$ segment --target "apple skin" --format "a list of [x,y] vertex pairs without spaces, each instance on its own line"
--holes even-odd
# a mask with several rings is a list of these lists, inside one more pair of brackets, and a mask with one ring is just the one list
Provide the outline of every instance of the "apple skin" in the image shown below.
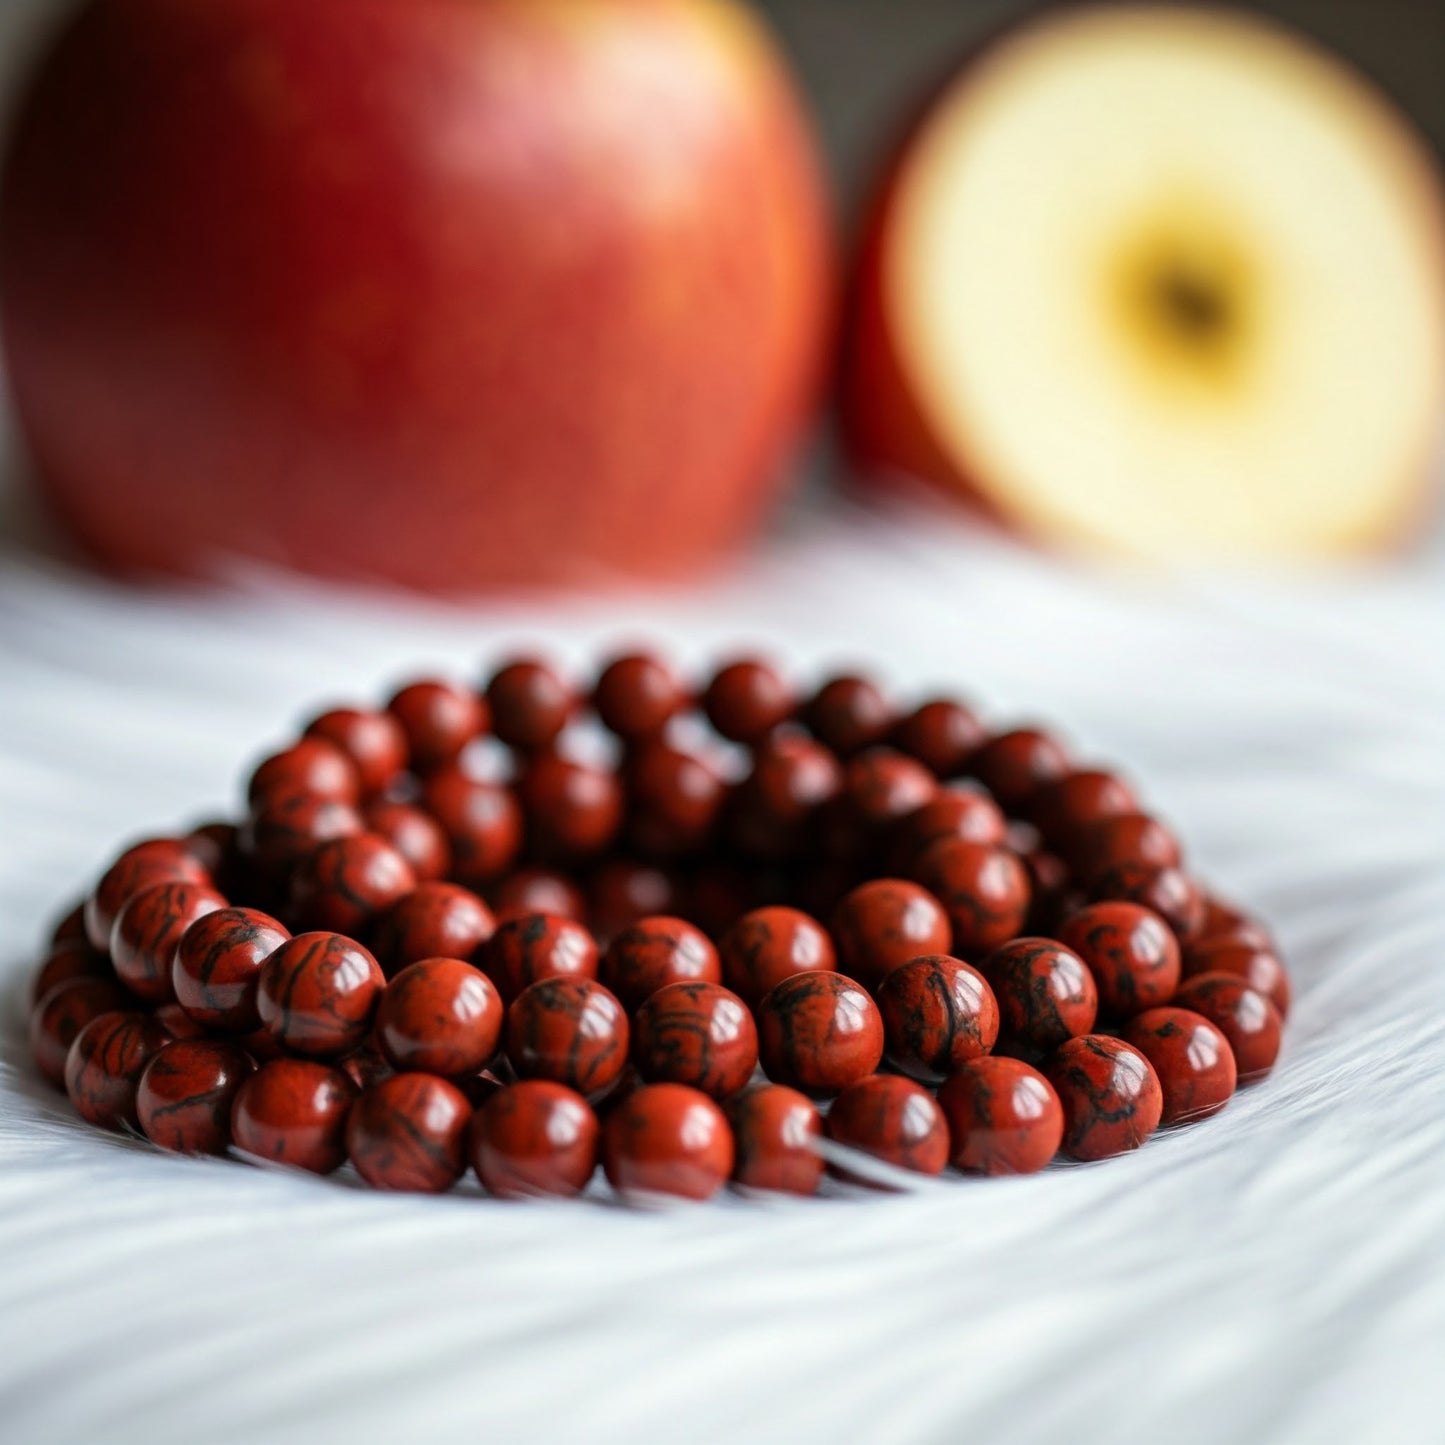
[[446,592],[685,575],[747,535],[776,493],[792,448],[813,413],[830,330],[834,255],[820,167],[793,90],[765,36],[739,7],[707,0],[91,0],[43,63],[23,107],[0,185],[0,323],[18,415],[49,501],[95,560],[121,571],[207,575],[245,557],[320,574]]

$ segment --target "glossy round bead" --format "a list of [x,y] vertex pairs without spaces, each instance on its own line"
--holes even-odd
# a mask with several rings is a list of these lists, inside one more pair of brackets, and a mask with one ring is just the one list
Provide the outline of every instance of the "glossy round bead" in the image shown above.
[[842,783],[842,770],[835,756],[825,746],[803,737],[781,736],[764,743],[754,754],[752,770],[734,791],[730,807],[731,832],[738,847],[752,858],[783,859],[795,856],[811,842],[822,808],[839,793]]
[[1142,905],[1160,916],[1184,945],[1196,939],[1203,917],[1202,898],[1197,884],[1179,868],[1124,863],[1110,867],[1096,878],[1091,889],[1091,898],[1096,901],[1125,901]]
[[373,952],[389,977],[407,965],[429,957],[471,958],[497,928],[491,911],[478,895],[456,884],[428,880],[394,902],[373,921],[370,937]]
[[936,1083],[964,1063],[989,1053],[997,1039],[1000,1025],[999,1010],[992,990],[980,972],[959,960],[942,955],[916,957],[890,972],[878,990],[877,1001],[884,1028],[886,1057],[893,1066],[913,1078]]
[[479,1179],[488,1192],[500,1198],[574,1197],[586,1187],[596,1167],[600,1129],[595,1112],[577,1092],[558,1083],[537,1079],[520,1081],[497,1090],[477,1109],[471,1133],[471,1159]]
[[509,1003],[538,980],[557,978],[596,979],[600,955],[592,933],[574,920],[552,915],[536,913],[513,916],[501,922],[475,959],[497,988],[503,1000]]
[[719,1099],[735,1092],[747,1083],[758,1061],[758,1037],[753,1017],[739,997],[715,982],[679,982],[668,984],[651,995],[638,1010],[632,1028],[632,1055],[640,1076],[648,1082],[666,1081],[687,1084]]
[[924,703],[896,723],[890,736],[892,745],[923,763],[937,779],[955,778],[964,771],[970,757],[987,737],[986,730],[975,714],[960,702],[947,699],[935,699]]
[[1283,1018],[1287,1016],[1291,1000],[1291,985],[1286,969],[1273,947],[1255,942],[1252,935],[1217,934],[1214,938],[1192,944],[1184,956],[1183,976],[1188,979],[1207,972],[1219,972],[1237,976],[1270,999]]
[[373,800],[364,808],[362,816],[367,832],[380,837],[394,848],[409,864],[418,882],[442,880],[450,870],[450,847],[445,831],[429,813],[412,804],[383,800]]
[[219,820],[202,824],[194,828],[181,840],[184,846],[207,870],[214,878],[218,876],[217,869],[224,870],[234,855],[240,830],[238,825],[232,822]]
[[277,920],[255,909],[227,907],[203,914],[186,928],[175,948],[171,971],[172,986],[177,1000],[190,1018],[205,1027],[232,1033],[246,1033],[258,1028],[260,1021],[256,1000],[259,976],[266,959],[292,936]]
[[1179,984],[1181,971],[1179,944],[1167,924],[1156,914],[1140,905],[1122,902],[1106,902],[1090,905],[1073,914],[1058,931],[1059,940],[1085,961],[1097,987],[1101,1015],[1122,1019],[1169,1002]]
[[375,1019],[375,1036],[384,1055],[396,1068],[454,1077],[480,1072],[498,1050],[505,1008],[493,983],[470,963],[454,958],[436,957],[413,962],[394,976],[381,999]]
[[54,948],[67,944],[86,941],[85,913],[85,900],[81,899],[61,915],[53,925],[48,936],[48,942]]
[[890,839],[890,855],[898,867],[910,870],[917,858],[934,842],[950,838],[983,845],[1003,845],[1008,837],[1007,822],[997,804],[979,788],[966,784],[954,784],[937,790],[930,799],[898,821]]
[[352,805],[332,799],[295,795],[262,808],[247,821],[238,840],[238,850],[268,879],[289,879],[291,872],[318,847],[329,841],[360,834],[365,826],[360,812]]
[[880,746],[868,748],[850,760],[845,768],[842,794],[849,820],[868,840],[878,840],[891,827],[923,806],[938,792],[938,782],[924,765],[894,749]]
[[1017,855],[1005,848],[945,838],[929,846],[916,860],[914,879],[941,903],[949,915],[953,935],[951,952],[962,958],[979,958],[1019,934],[1027,916],[1030,900],[1029,878]]
[[263,1063],[240,1087],[233,1102],[231,1120],[233,1147],[257,1159],[325,1175],[337,1169],[346,1159],[346,1118],[358,1091],[350,1077],[340,1069],[313,1061],[279,1058]]
[[[874,1075],[851,1084],[839,1094],[827,1116],[826,1127],[829,1138],[837,1144],[853,1148],[901,1169],[928,1175],[940,1174],[949,1159],[949,1129],[935,1098],[913,1081],[892,1075]],[[831,1167],[843,1177],[865,1183],[877,1182],[855,1174],[844,1165],[835,1161]]]
[[1076,953],[1050,939],[1019,937],[995,951],[983,964],[982,971],[993,990],[998,1003],[1001,1035],[1010,1051],[1037,1058],[1093,1028],[1098,1013],[1098,993],[1091,973]]
[[1064,1042],[1049,1062],[1046,1072],[1062,1105],[1065,1122],[1063,1151],[1084,1162],[1105,1159],[1137,1148],[1155,1132],[1162,1116],[1163,1098],[1159,1080],[1144,1053],[1122,1040],[1098,1034],[1086,1034]]
[[837,951],[839,969],[875,991],[893,970],[918,956],[947,953],[951,945],[952,930],[949,918],[939,901],[917,884],[885,877],[867,882],[849,892],[831,915],[831,932]]
[[937,1099],[949,1127],[951,1164],[962,1171],[990,1176],[1032,1174],[1042,1169],[1057,1155],[1064,1132],[1064,1117],[1059,1098],[1046,1078],[1028,1064],[1014,1058],[987,1056],[965,1063],[940,1086]]
[[594,687],[593,705],[603,724],[619,737],[630,740],[652,736],[661,731],[671,719],[686,708],[689,702],[688,689],[673,669],[657,657],[642,652],[617,657],[603,669]]
[[32,977],[28,999],[32,1006],[58,984],[80,978],[100,978],[115,981],[116,975],[107,954],[94,949],[83,937],[77,938],[72,937],[52,944],[39,968]]
[[490,729],[490,712],[486,702],[470,689],[443,680],[423,679],[399,689],[388,702],[387,710],[399,723],[405,736],[413,770],[420,774],[426,774],[455,761],[472,740]]
[[389,712],[348,708],[338,708],[319,714],[305,729],[304,737],[321,739],[339,748],[351,761],[356,771],[362,798],[377,798],[407,768],[408,746],[405,732],[397,718]]
[[187,1154],[224,1154],[231,1141],[231,1110],[235,1095],[255,1068],[250,1058],[236,1042],[196,1037],[169,1042],[151,1058],[139,1078],[136,1094],[136,1110],[139,1126],[147,1138],[164,1149]]
[[1144,868],[1170,868],[1179,866],[1182,860],[1182,849],[1173,831],[1155,817],[1139,812],[1125,812],[1103,818],[1078,830],[1070,844],[1070,858],[1082,879],[1092,882],[1108,871],[1117,867]]
[[343,1055],[357,1047],[366,1037],[386,979],[371,953],[350,939],[332,932],[307,932],[291,938],[270,955],[263,966],[258,980],[257,1007],[263,1026],[287,1051],[311,1057],[325,1058]]
[[209,1031],[188,1016],[178,1002],[172,1000],[156,1007],[153,1014],[156,1021],[162,1025],[173,1039],[185,1039],[209,1037]]
[[64,1075],[66,1090],[79,1117],[101,1128],[117,1130],[137,1125],[136,1098],[137,1083],[148,1062],[171,1040],[164,1027],[145,1014],[112,1011],[93,1018],[76,1035],[67,1054]]
[[711,725],[722,737],[741,744],[756,745],[792,717],[795,706],[794,693],[782,675],[768,663],[755,659],[742,659],[723,666],[714,675],[703,694],[702,705]]
[[721,983],[722,970],[718,952],[705,934],[684,919],[665,915],[640,919],[612,939],[601,961],[599,977],[632,1014],[657,990],[669,984],[684,982]]
[[225,897],[206,885],[187,882],[164,882],[151,885],[134,894],[117,915],[111,936],[110,955],[117,976],[136,996],[150,1002],[161,1002],[173,996],[172,965],[177,945],[187,928],[198,918],[227,906]]
[[493,907],[499,921],[517,914],[547,913],[581,922],[585,921],[587,910],[586,900],[580,888],[566,875],[556,870],[539,867],[518,869],[509,875],[493,890]]
[[520,853],[523,836],[522,812],[511,790],[500,784],[473,779],[451,766],[433,773],[424,784],[423,803],[446,833],[451,852],[453,880],[478,888],[506,873]]
[[1282,1022],[1278,1011],[1266,996],[1235,975],[1224,973],[1204,973],[1186,980],[1175,993],[1174,1006],[1199,1013],[1219,1029],[1228,1041],[1235,1058],[1239,1084],[1251,1083],[1265,1077],[1274,1066],[1282,1042]]
[[658,739],[641,744],[627,760],[625,775],[628,797],[628,837],[634,847],[650,856],[666,858],[695,853],[704,847],[712,837],[727,792],[723,780],[709,761]]
[[298,866],[291,883],[291,905],[296,925],[302,929],[330,931],[356,937],[375,915],[412,891],[419,881],[403,856],[385,840],[368,832],[324,843]]
[[1226,936],[1237,942],[1247,942],[1259,947],[1273,949],[1275,945],[1272,934],[1262,921],[1249,915],[1237,906],[1210,893],[1204,896],[1203,918],[1197,943],[1202,944]]
[[591,856],[606,851],[617,837],[623,818],[623,795],[616,774],[610,770],[581,763],[552,752],[543,752],[530,759],[519,785],[529,851],[540,858],[570,860]]
[[395,1070],[390,1062],[381,1051],[373,1035],[356,1051],[338,1062],[336,1066],[347,1075],[359,1090],[363,1090],[391,1075]]
[[472,1110],[465,1096],[451,1083],[430,1073],[396,1073],[365,1088],[350,1108],[345,1131],[347,1154],[360,1175],[371,1187],[391,1191],[441,1193],[455,1184],[466,1168],[466,1145]]
[[969,771],[980,780],[1006,812],[1017,815],[1025,812],[1040,789],[1067,774],[1072,767],[1067,751],[1055,738],[1037,729],[1019,728],[992,737],[975,752],[969,763]]
[[724,983],[753,1007],[772,989],[795,975],[818,972],[831,973],[838,967],[834,945],[827,931],[810,915],[788,907],[772,906],[750,911],[737,919],[720,940],[719,951]]
[[679,1083],[656,1083],[634,1090],[609,1113],[603,1127],[603,1163],[608,1182],[625,1198],[672,1197],[700,1200],[712,1197],[728,1179],[734,1166],[734,1144],[728,1123],[716,1104],[705,1094]]
[[1067,847],[1082,831],[1107,818],[1137,812],[1138,797],[1127,782],[1110,772],[1097,769],[1081,769],[1070,773],[1039,788],[1030,803],[1030,814],[1045,841],[1055,848]]
[[288,797],[303,796],[326,798],[355,806],[362,798],[361,776],[350,757],[338,746],[322,738],[309,737],[267,758],[252,772],[247,791],[248,803],[253,813]]
[[102,877],[84,904],[85,934],[92,947],[100,951],[108,951],[115,918],[127,902],[142,889],[160,882],[184,882],[207,886],[211,881],[209,873],[199,860],[187,850],[180,839],[151,839],[134,845],[123,851]]
[[757,1083],[731,1096],[723,1107],[733,1131],[735,1144],[734,1182],[744,1188],[809,1196],[815,1193],[826,1167],[818,1145],[823,1133],[821,1117],[812,1101],[797,1091],[776,1083]]
[[626,1013],[613,994],[593,979],[582,977],[545,977],[525,988],[510,1005],[506,1028],[506,1053],[518,1077],[547,1079],[562,1083],[589,1097],[599,1095],[621,1076],[629,1056],[630,1029]]
[[101,1015],[134,1007],[135,1001],[113,978],[82,977],[59,982],[43,995],[31,1011],[29,1022],[29,1040],[32,1057],[38,1073],[55,1087],[64,1087],[66,1059],[73,1040],[87,1024]]
[[839,675],[824,682],[802,709],[802,720],[818,741],[840,757],[849,757],[885,740],[895,723],[896,716],[885,696],[875,684],[859,676]]
[[674,874],[656,865],[627,858],[616,858],[605,861],[593,870],[587,884],[587,917],[598,938],[609,939],[643,917],[676,913],[679,900],[678,882]]
[[491,708],[493,732],[504,743],[526,752],[534,752],[549,748],[564,729],[576,708],[577,700],[571,687],[553,668],[536,659],[519,659],[504,666],[495,673],[485,691]]
[[1162,1098],[1162,1123],[1171,1124],[1196,1121],[1221,1111],[1236,1089],[1237,1071],[1234,1056],[1225,1035],[1202,1015],[1181,1007],[1158,1007],[1132,1017],[1123,1030],[1123,1039],[1148,1059],[1160,1083]]
[[859,984],[839,973],[809,971],[784,980],[769,992],[757,1009],[761,1061],[768,1078],[818,1096],[833,1093],[874,1072],[882,1057],[884,1041],[882,1021],[873,999]]

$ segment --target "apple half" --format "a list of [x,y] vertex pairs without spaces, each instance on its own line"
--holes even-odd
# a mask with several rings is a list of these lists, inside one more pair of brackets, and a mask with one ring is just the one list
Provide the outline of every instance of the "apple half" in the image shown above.
[[1401,536],[1425,510],[1445,407],[1445,212],[1433,163],[1406,124],[1361,78],[1309,44],[1265,22],[1229,12],[1105,6],[1056,14],[1013,31],[973,59],[932,104],[891,171],[864,244],[845,378],[844,425],[855,455],[869,470],[908,473],[970,492],[998,513],[1043,537],[1155,558],[1283,557],[1363,550]]

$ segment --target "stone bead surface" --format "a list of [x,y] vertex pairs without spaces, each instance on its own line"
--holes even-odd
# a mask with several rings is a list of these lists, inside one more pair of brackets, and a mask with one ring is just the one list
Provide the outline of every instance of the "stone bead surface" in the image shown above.
[[1158,867],[1143,864],[1121,863],[1108,868],[1095,879],[1091,891],[1092,901],[1131,901],[1148,908],[1163,918],[1182,944],[1187,945],[1197,937],[1203,918],[1202,896],[1195,881],[1176,866]]
[[1039,788],[1030,802],[1030,816],[1045,842],[1055,849],[1068,850],[1083,832],[1104,819],[1137,811],[1138,799],[1132,787],[1114,773],[1098,769],[1075,770]]
[[172,985],[177,1000],[188,1016],[202,1026],[230,1033],[248,1033],[261,1025],[256,1000],[260,971],[267,958],[292,936],[275,918],[254,909],[226,907],[205,914],[189,925],[176,945],[171,968]]
[[520,1081],[497,1090],[477,1109],[471,1132],[471,1160],[483,1187],[499,1198],[575,1197],[586,1187],[596,1168],[600,1128],[595,1112],[583,1097],[568,1087],[545,1079]]
[[328,841],[356,835],[364,831],[363,816],[353,805],[336,800],[301,794],[279,800],[260,809],[244,825],[238,843],[239,851],[263,878],[283,882],[288,881],[292,870],[320,846]]
[[72,937],[53,943],[31,979],[28,1000],[32,1007],[53,988],[60,983],[84,977],[117,980],[107,953],[92,948],[83,936],[79,938]]
[[211,887],[197,883],[172,881],[152,884],[133,895],[116,916],[111,935],[110,956],[119,980],[137,997],[150,1002],[163,1002],[173,996],[172,965],[176,947],[189,925],[206,914],[225,907],[228,901]]
[[280,1058],[263,1063],[240,1087],[233,1102],[231,1122],[233,1147],[261,1160],[324,1175],[332,1172],[346,1160],[346,1118],[358,1091],[350,1077],[342,1070],[315,1061]]
[[504,1019],[504,1003],[492,982],[468,962],[454,958],[439,957],[416,961],[394,975],[377,1008],[374,1031],[382,1053],[395,1068],[453,1077],[479,1073],[497,1053]]
[[982,974],[958,959],[943,955],[916,957],[889,973],[878,990],[877,1002],[884,1029],[886,1056],[893,1067],[915,1079],[935,1083],[956,1070],[961,1064],[990,1053],[997,1039],[1000,1025],[998,1003]]
[[996,803],[978,787],[966,784],[956,784],[938,789],[929,800],[901,819],[894,827],[889,846],[889,855],[897,867],[910,870],[919,856],[932,844],[949,837],[976,844],[1001,845],[1007,840],[1007,821]]
[[896,723],[890,736],[892,745],[923,763],[940,780],[960,776],[973,752],[986,740],[986,730],[974,712],[963,704],[951,699],[933,699],[920,705]]
[[372,950],[388,976],[421,959],[432,957],[452,957],[468,959],[494,934],[496,927],[492,912],[477,894],[456,884],[439,881],[424,882],[386,908],[372,923],[370,938]]
[[784,980],[803,973],[835,971],[837,964],[835,947],[829,934],[812,916],[792,908],[773,906],[754,910],[739,917],[719,941],[719,952],[725,984],[752,1006],[756,1006],[769,991]]
[[473,779],[450,765],[430,775],[423,786],[422,803],[445,831],[451,853],[453,881],[479,889],[508,872],[519,854],[523,839],[523,814],[511,790],[501,784]]
[[845,767],[840,798],[843,824],[855,835],[857,844],[876,848],[894,825],[926,804],[939,791],[935,776],[922,764],[893,748],[874,746],[853,757]]
[[714,674],[703,695],[703,708],[712,726],[723,737],[739,744],[756,745],[792,717],[796,703],[795,696],[786,680],[772,665],[757,659],[741,659],[723,666]]
[[366,831],[383,839],[407,861],[419,883],[443,879],[451,869],[450,846],[443,828],[429,813],[412,804],[378,799],[367,804],[362,813]]
[[138,1081],[147,1064],[171,1039],[163,1026],[147,1015],[129,1012],[110,1012],[91,1019],[76,1035],[67,1054],[64,1075],[67,1093],[79,1117],[100,1128],[118,1130],[137,1126],[136,1095]]
[[1163,1098],[1159,1080],[1144,1053],[1122,1040],[1098,1034],[1087,1034],[1066,1041],[1050,1059],[1046,1071],[1062,1105],[1065,1121],[1063,1150],[1082,1162],[1105,1159],[1137,1148],[1154,1133],[1162,1117]]
[[356,771],[362,798],[377,798],[407,768],[408,746],[405,732],[397,718],[389,712],[366,709],[336,708],[318,715],[305,729],[304,737],[319,738],[336,746],[350,759]]
[[342,933],[359,937],[372,918],[417,887],[417,878],[402,854],[376,834],[362,833],[323,843],[298,866],[291,880],[290,901],[296,927],[304,930]]
[[131,846],[122,852],[102,877],[84,903],[85,934],[93,949],[108,951],[115,918],[131,897],[144,888],[162,882],[185,882],[205,886],[211,883],[210,875],[204,865],[177,839],[151,839]]
[[916,860],[914,879],[943,905],[952,924],[952,947],[948,951],[962,958],[979,958],[1019,934],[1031,903],[1028,873],[1016,855],[1006,848],[945,838],[929,846]]
[[462,1092],[447,1080],[427,1073],[407,1072],[392,1075],[366,1087],[350,1107],[345,1132],[347,1154],[361,1177],[375,1189],[439,1194],[454,1185],[466,1168],[468,1131],[473,1109]]
[[1202,944],[1227,936],[1238,942],[1247,942],[1263,948],[1275,948],[1274,939],[1268,927],[1260,920],[1250,915],[1238,906],[1211,893],[1205,893],[1203,917],[1197,943]]
[[101,1015],[136,1007],[136,1000],[114,978],[82,977],[59,982],[44,994],[31,1010],[29,1022],[29,1039],[31,1054],[38,1073],[55,1087],[64,1087],[66,1059],[74,1039],[85,1026]]
[[1123,902],[1103,902],[1087,906],[1070,916],[1058,931],[1058,940],[1084,960],[1097,986],[1101,1016],[1126,1019],[1138,1013],[1167,1004],[1173,996],[1181,977],[1180,949],[1173,932],[1158,915],[1140,905]]
[[491,709],[493,731],[502,742],[525,752],[540,751],[551,746],[570,720],[578,702],[571,686],[551,667],[538,659],[519,659],[501,667],[493,676],[486,689],[486,696]]
[[1059,1098],[1049,1081],[1030,1065],[1012,1058],[988,1056],[965,1063],[941,1085],[937,1098],[949,1126],[951,1163],[962,1171],[992,1176],[1031,1174],[1044,1168],[1057,1154],[1064,1134],[1064,1116]]
[[634,1090],[608,1114],[603,1127],[603,1161],[607,1178],[619,1195],[632,1200],[665,1197],[704,1200],[713,1196],[730,1177],[734,1163],[734,1145],[731,1130],[720,1109],[707,1095],[679,1083],[656,1083]]
[[919,885],[898,879],[884,878],[867,882],[851,890],[833,912],[830,931],[837,951],[838,969],[875,991],[893,970],[918,956],[948,953],[953,931],[948,915],[939,901]]
[[1016,815],[1024,813],[1040,789],[1066,775],[1072,766],[1068,753],[1061,743],[1047,733],[1033,728],[1017,728],[992,737],[977,749],[970,760],[969,769],[985,786],[1006,812]]
[[722,983],[721,962],[716,948],[701,930],[683,919],[665,915],[641,919],[614,937],[602,958],[598,976],[632,1014],[657,990],[669,984],[684,982]]
[[587,918],[594,933],[601,939],[609,939],[641,918],[676,913],[679,899],[677,881],[672,873],[652,863],[629,858],[613,858],[603,862],[592,871],[587,883]]
[[724,1110],[734,1133],[735,1155],[733,1182],[750,1189],[810,1196],[816,1192],[826,1167],[818,1146],[824,1130],[816,1104],[796,1090],[774,1083],[758,1083],[742,1090],[725,1101]]
[[[949,1159],[949,1133],[943,1114],[933,1096],[913,1081],[892,1075],[874,1075],[851,1084],[839,1094],[827,1116],[826,1129],[832,1142],[857,1150],[901,1169],[928,1175],[940,1174]],[[836,1160],[829,1165],[839,1176],[858,1182],[876,1184],[875,1180],[857,1174]]]
[[1251,934],[1218,934],[1213,938],[1191,945],[1184,958],[1183,976],[1188,979],[1207,972],[1221,972],[1237,976],[1270,999],[1283,1019],[1287,1016],[1291,1000],[1291,984],[1286,970],[1273,946],[1256,942]]
[[613,844],[622,826],[624,799],[615,771],[572,760],[549,750],[530,758],[519,784],[529,854],[541,859],[570,861],[602,854]]
[[627,839],[638,851],[652,857],[669,858],[694,854],[706,847],[714,833],[726,795],[725,783],[709,760],[657,738],[638,746],[626,761],[625,774],[628,798]]
[[258,980],[257,1009],[265,1030],[287,1051],[310,1057],[329,1058],[344,1055],[362,1043],[367,1036],[386,979],[371,952],[340,934],[318,931],[299,934],[281,945],[264,963]]
[[1173,1000],[1175,1006],[1201,1014],[1224,1034],[1234,1055],[1239,1084],[1255,1082],[1270,1073],[1278,1056],[1282,1039],[1282,1022],[1278,1011],[1266,996],[1235,975],[1223,973],[1204,973],[1188,979],[1182,983]]
[[749,1080],[758,1061],[758,1035],[751,1012],[736,994],[714,982],[672,982],[652,994],[638,1009],[632,1028],[632,1055],[640,1076],[648,1082],[667,1081],[686,1084],[721,1099],[743,1087]]
[[185,1154],[224,1154],[231,1141],[231,1110],[235,1095],[255,1068],[250,1058],[236,1042],[197,1037],[176,1040],[165,1045],[148,1062],[137,1084],[136,1109],[139,1126],[147,1138],[164,1149]]
[[156,1021],[162,1025],[173,1039],[185,1039],[203,1037],[209,1037],[209,1030],[189,1017],[177,1001],[172,1000],[156,1007],[153,1014]]
[[387,710],[399,723],[405,736],[412,768],[419,774],[426,774],[453,762],[473,739],[490,730],[490,712],[486,702],[470,689],[444,680],[422,679],[402,687],[388,701]]
[[253,812],[282,799],[301,795],[334,800],[354,806],[360,802],[362,793],[360,776],[351,759],[334,743],[315,737],[305,738],[262,761],[252,773],[247,790],[248,804]]
[[751,772],[735,789],[730,802],[729,821],[733,841],[748,857],[772,860],[789,859],[811,847],[819,830],[818,822],[824,806],[838,794],[842,784],[842,769],[835,755],[821,744],[805,737],[779,736],[756,748]]
[[1121,1037],[1148,1059],[1159,1081],[1162,1095],[1162,1124],[1191,1122],[1208,1117],[1223,1109],[1236,1089],[1237,1071],[1233,1053],[1223,1033],[1199,1013],[1179,1007],[1157,1007],[1138,1014],[1126,1024]]
[[832,1094],[875,1071],[883,1055],[883,1023],[873,999],[858,983],[836,972],[807,972],[785,979],[769,992],[758,1007],[757,1018],[762,1065],[770,1080],[816,1095]]
[[1112,868],[1175,868],[1182,863],[1182,849],[1173,831],[1155,817],[1139,812],[1126,812],[1105,817],[1079,830],[1071,840],[1070,857],[1074,867],[1083,879],[1091,882]]
[[846,674],[833,677],[824,682],[802,708],[801,719],[816,739],[838,756],[846,758],[884,741],[895,724],[896,714],[881,689],[867,678]]
[[61,914],[52,925],[48,937],[48,943],[53,947],[74,942],[86,942],[85,911],[85,902],[83,898]]
[[629,740],[649,737],[661,731],[671,719],[689,705],[689,690],[675,671],[658,657],[645,653],[630,653],[613,659],[602,670],[593,689],[593,706],[603,724],[619,737]]
[[510,1006],[505,1032],[507,1057],[518,1077],[551,1079],[592,1098],[606,1090],[622,1073],[629,1058],[630,1028],[626,1013],[614,995],[594,979],[574,976],[542,978],[520,992]]
[[1071,1038],[1090,1033],[1098,1013],[1098,995],[1092,975],[1080,957],[1065,946],[1048,939],[1024,937],[1008,943],[986,958],[981,970],[993,990],[999,1008],[1001,1044],[1007,1044],[1007,1051],[1033,1059],[1040,1058]]
[[555,870],[539,867],[517,869],[497,885],[492,898],[493,907],[498,921],[520,914],[544,913],[585,923],[588,905],[582,891],[567,875]]
[[539,980],[557,978],[594,979],[598,974],[599,952],[593,935],[577,921],[553,915],[535,913],[510,917],[501,923],[474,959],[496,986],[506,1004]]

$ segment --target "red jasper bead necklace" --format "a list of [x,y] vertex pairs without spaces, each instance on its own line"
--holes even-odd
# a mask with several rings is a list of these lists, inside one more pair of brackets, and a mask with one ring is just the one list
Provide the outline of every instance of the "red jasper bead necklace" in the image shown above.
[[[125,848],[53,930],[32,983],[30,1037],[35,1067],[94,1126],[140,1134],[158,1147],[326,1174],[347,1165],[375,1189],[439,1193],[468,1171],[496,1198],[574,1197],[602,1177],[625,1199],[706,1199],[724,1187],[811,1196],[826,1177],[878,1188],[890,1173],[1032,1174],[1058,1156],[1102,1160],[1139,1147],[1157,1130],[1210,1117],[1275,1065],[1291,985],[1268,929],[1199,885],[1174,834],[1115,772],[1075,762],[1057,736],[1035,727],[991,731],[967,705],[944,697],[899,710],[869,678],[840,674],[808,693],[757,656],[733,659],[696,688],[665,660],[640,652],[610,660],[587,690],[540,658],[514,657],[477,688],[426,678],[401,686],[384,706],[321,712],[250,774],[243,817]],[[611,734],[616,765],[600,765],[587,734]],[[492,768],[472,771],[472,745],[487,739]]]

